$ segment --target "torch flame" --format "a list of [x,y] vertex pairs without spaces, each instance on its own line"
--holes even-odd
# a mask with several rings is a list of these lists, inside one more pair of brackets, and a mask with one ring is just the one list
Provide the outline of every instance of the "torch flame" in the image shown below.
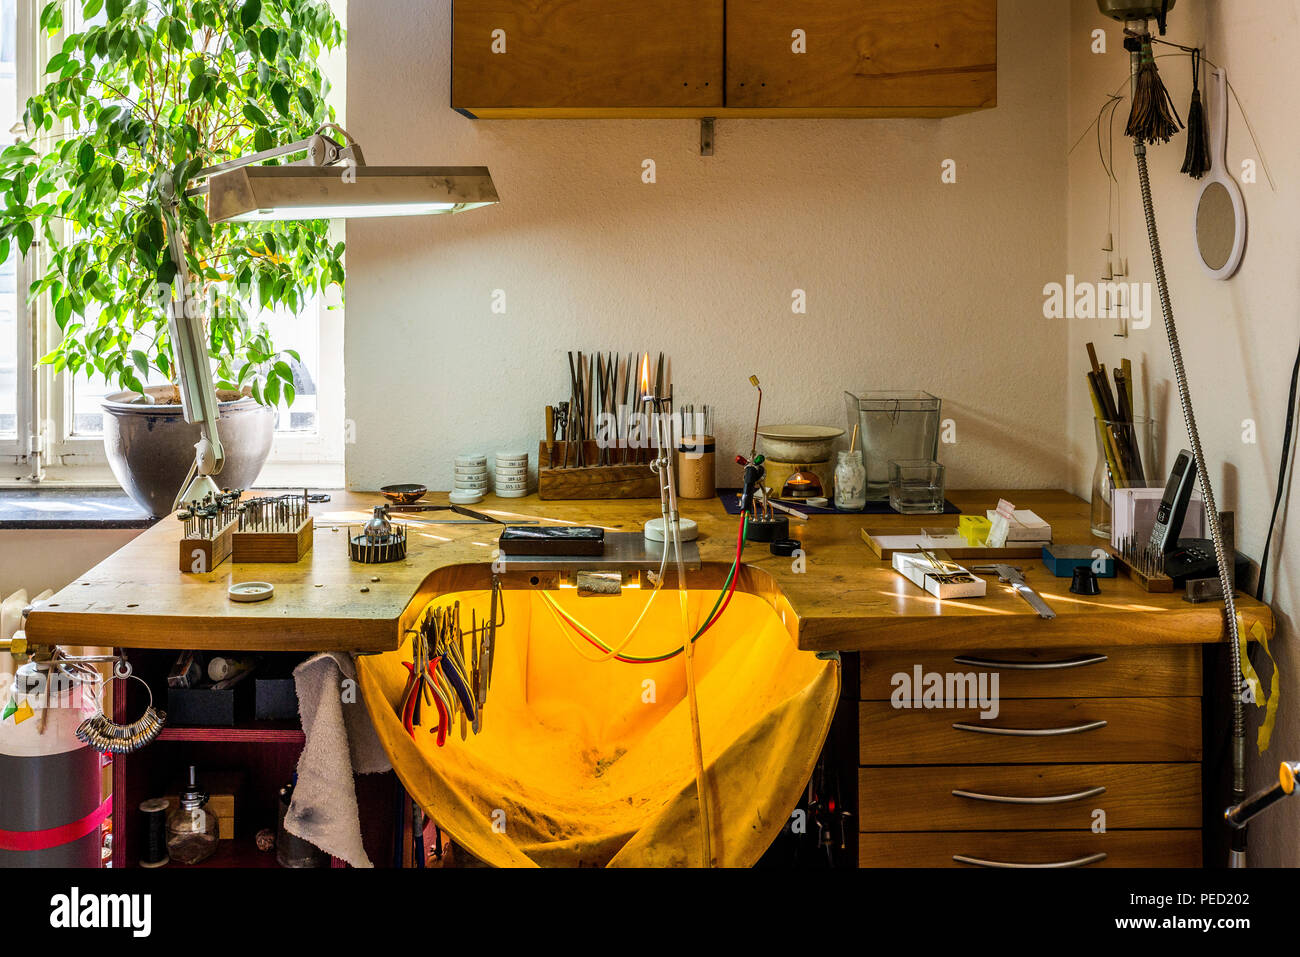
[[648,398],[652,395],[650,387],[649,370],[649,353],[645,353],[641,364],[640,381],[640,392],[641,396]]

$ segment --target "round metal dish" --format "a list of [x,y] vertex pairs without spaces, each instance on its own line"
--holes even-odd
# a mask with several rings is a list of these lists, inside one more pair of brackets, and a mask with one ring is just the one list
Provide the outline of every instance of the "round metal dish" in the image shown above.
[[416,484],[396,484],[383,487],[379,490],[384,497],[395,504],[412,504],[417,502],[426,494],[427,489],[424,485]]

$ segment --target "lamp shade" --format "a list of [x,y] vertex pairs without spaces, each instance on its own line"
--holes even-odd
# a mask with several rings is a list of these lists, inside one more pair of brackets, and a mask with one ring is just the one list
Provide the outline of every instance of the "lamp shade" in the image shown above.
[[461,212],[498,202],[498,196],[487,167],[249,166],[214,175],[209,181],[209,219],[213,222],[233,222],[365,218],[426,215]]

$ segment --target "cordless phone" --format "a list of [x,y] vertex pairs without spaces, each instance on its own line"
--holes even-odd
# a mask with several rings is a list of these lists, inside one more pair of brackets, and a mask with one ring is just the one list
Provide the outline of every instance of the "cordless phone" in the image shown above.
[[1181,450],[1172,470],[1159,506],[1149,542],[1149,550],[1162,557],[1164,574],[1180,583],[1192,578],[1216,576],[1218,568],[1213,542],[1205,539],[1180,539],[1180,535],[1197,478],[1196,462],[1189,451]]
[[1196,482],[1197,470],[1195,461],[1189,451],[1181,450],[1171,472],[1157,512],[1149,543],[1151,550],[1159,554],[1168,554],[1177,548],[1178,537],[1184,523],[1189,502]]

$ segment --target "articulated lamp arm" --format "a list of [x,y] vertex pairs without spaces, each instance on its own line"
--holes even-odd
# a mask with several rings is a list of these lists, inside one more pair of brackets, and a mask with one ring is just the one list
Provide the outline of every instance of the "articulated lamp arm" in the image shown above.
[[218,403],[209,361],[203,312],[193,301],[187,262],[177,203],[163,206],[169,241],[169,251],[175,270],[167,306],[169,333],[173,349],[173,360],[179,388],[184,421],[200,425],[201,437],[196,446],[195,462],[192,470],[193,480],[178,495],[177,504],[197,502],[220,489],[210,477],[220,473],[225,463],[225,454],[217,429]]
[[[175,268],[168,304],[168,323],[184,418],[187,423],[199,424],[201,433],[191,474],[176,501],[175,506],[198,502],[220,489],[211,477],[221,472],[226,460],[217,425],[219,409],[210,363],[203,312],[193,300],[179,211],[181,201],[170,178],[164,180],[164,215],[169,241],[170,258]],[[325,166],[350,163],[365,165],[361,149],[344,130],[330,123],[306,139],[219,164],[200,171],[195,178],[201,183],[186,195],[197,196],[207,192],[207,180],[214,175],[296,153],[306,153],[303,159],[287,165]],[[339,133],[343,144],[326,135],[326,131]]]

